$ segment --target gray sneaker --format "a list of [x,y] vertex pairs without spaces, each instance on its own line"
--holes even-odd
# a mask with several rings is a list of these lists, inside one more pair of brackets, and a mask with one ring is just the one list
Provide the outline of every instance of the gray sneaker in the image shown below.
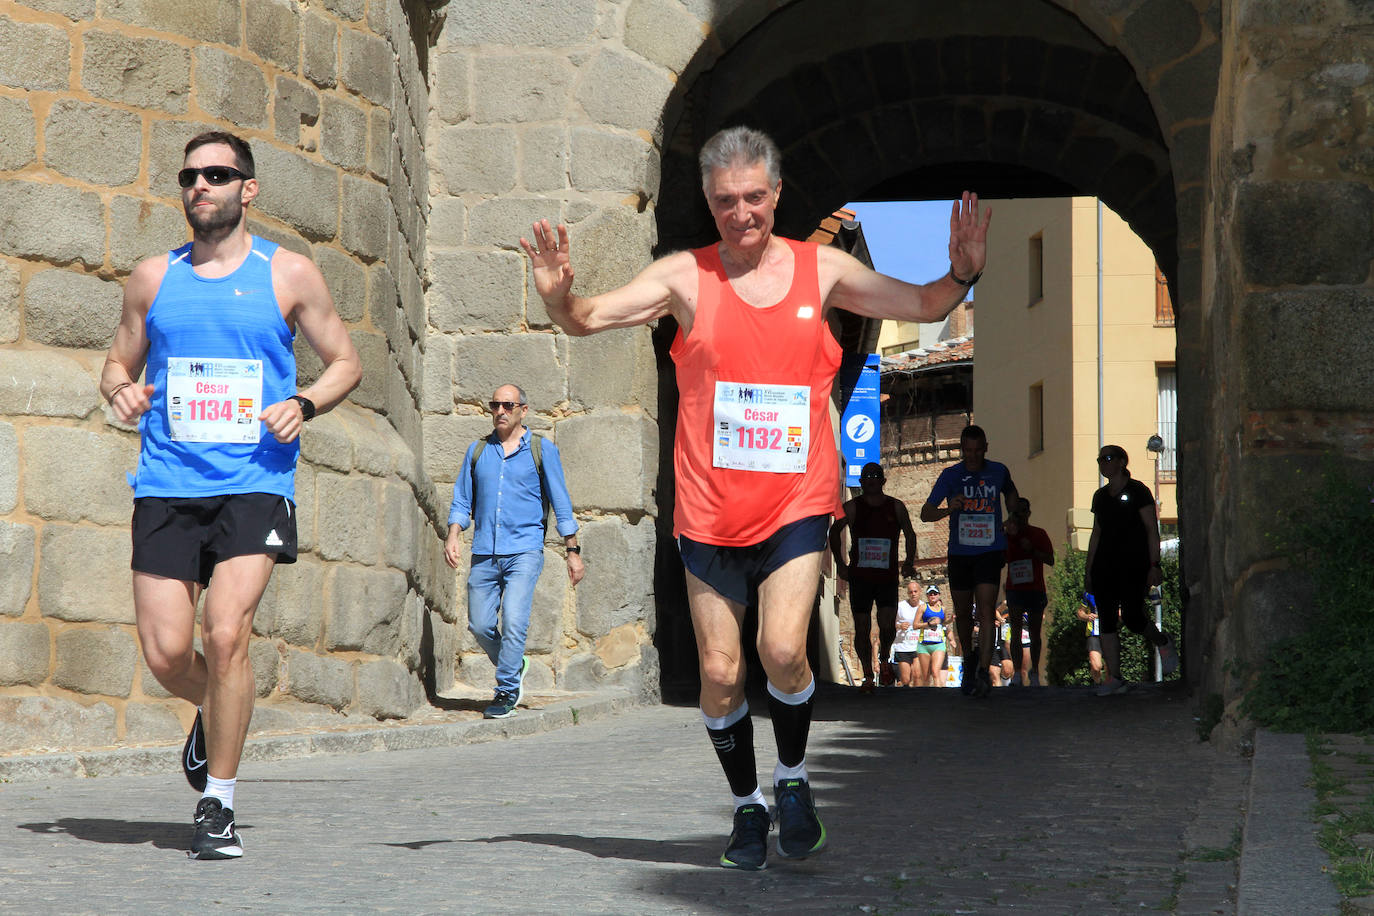
[[514,705],[518,705],[523,699],[523,683],[530,666],[530,659],[526,656],[522,656],[521,667],[518,676],[518,681],[515,696]]
[[483,714],[485,719],[498,719],[512,716],[515,712],[517,698],[515,694],[507,691],[497,691],[492,704],[485,709]]

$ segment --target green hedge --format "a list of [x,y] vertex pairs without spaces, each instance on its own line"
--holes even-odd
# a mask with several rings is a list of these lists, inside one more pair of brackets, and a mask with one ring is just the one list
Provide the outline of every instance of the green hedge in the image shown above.
[[[1046,660],[1046,679],[1051,685],[1086,685],[1091,683],[1086,651],[1085,624],[1074,616],[1082,594],[1085,572],[1086,552],[1074,549],[1066,544],[1056,553],[1056,563],[1048,581],[1048,656]],[[1153,681],[1153,655],[1147,641],[1141,636],[1122,626],[1120,644],[1122,677],[1129,682]],[[1181,628],[1178,564],[1176,557],[1164,556],[1161,560],[1163,575],[1163,628],[1179,645]],[[1177,672],[1166,680],[1178,679],[1181,675]]]
[[1325,464],[1313,498],[1303,500],[1301,509],[1276,520],[1273,535],[1293,569],[1305,572],[1313,588],[1301,607],[1292,609],[1293,631],[1277,641],[1259,671],[1240,671],[1253,681],[1242,700],[1241,711],[1266,727],[1286,731],[1359,732],[1374,728],[1374,692],[1368,683],[1370,634],[1374,631],[1374,487],[1360,484],[1333,460]]

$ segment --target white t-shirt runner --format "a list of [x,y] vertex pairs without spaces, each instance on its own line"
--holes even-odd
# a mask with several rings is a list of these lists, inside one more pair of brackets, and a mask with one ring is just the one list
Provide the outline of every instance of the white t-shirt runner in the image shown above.
[[914,606],[902,599],[898,604],[897,614],[898,636],[893,645],[894,651],[909,652],[915,652],[919,647],[923,634],[928,631],[913,628],[902,630],[902,624],[912,625],[917,622],[924,607],[923,604]]

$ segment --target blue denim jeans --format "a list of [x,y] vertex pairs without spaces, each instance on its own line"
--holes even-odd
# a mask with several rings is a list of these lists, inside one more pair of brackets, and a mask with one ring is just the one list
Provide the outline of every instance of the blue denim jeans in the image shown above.
[[515,693],[518,688],[535,586],[544,564],[544,554],[542,550],[510,555],[473,555],[468,580],[468,628],[496,668],[496,690]]

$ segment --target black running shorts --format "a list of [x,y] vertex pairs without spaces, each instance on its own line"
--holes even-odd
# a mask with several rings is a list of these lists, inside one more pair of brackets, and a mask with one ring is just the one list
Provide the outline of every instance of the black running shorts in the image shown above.
[[952,591],[973,591],[976,585],[1000,585],[1005,553],[999,550],[994,550],[972,555],[949,555],[948,560],[948,581]]
[[132,524],[132,570],[208,586],[216,562],[238,556],[258,554],[273,555],[277,563],[295,563],[297,550],[295,506],[282,496],[260,493],[189,498],[146,497],[136,498]]
[[896,610],[898,602],[898,580],[894,579],[889,582],[877,583],[859,579],[850,579],[849,584],[849,600],[852,613],[858,615],[868,615],[873,607]]

